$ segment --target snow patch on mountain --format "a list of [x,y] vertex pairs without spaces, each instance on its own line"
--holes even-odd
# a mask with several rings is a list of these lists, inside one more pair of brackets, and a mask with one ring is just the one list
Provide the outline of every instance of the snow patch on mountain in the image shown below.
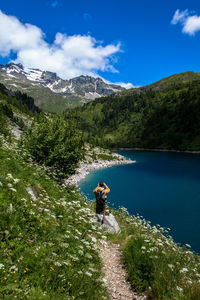
[[[108,96],[119,91],[124,89],[119,85],[109,84],[105,82],[102,78],[96,78],[82,75],[78,77],[73,78],[69,80],[65,80],[57,76],[57,74],[49,71],[42,71],[38,69],[25,68],[20,64],[11,63],[4,66],[0,65],[0,73],[2,70],[9,79],[14,82],[9,83],[14,87],[21,89],[25,88],[23,82],[28,89],[28,84],[33,87],[36,86],[41,86],[49,89],[52,93],[64,95],[68,96],[69,94],[82,98],[89,99],[93,99],[98,98],[104,96]],[[6,76],[3,77],[7,80]]]

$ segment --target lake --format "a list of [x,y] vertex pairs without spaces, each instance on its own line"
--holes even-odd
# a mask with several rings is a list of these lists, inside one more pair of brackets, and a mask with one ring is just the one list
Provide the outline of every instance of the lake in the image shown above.
[[118,153],[123,155],[127,158],[137,161],[135,164],[115,166],[110,168],[92,171],[79,186],[81,191],[90,199],[94,199],[93,190],[99,181],[104,181],[109,187],[111,191],[108,197],[109,205],[117,208],[122,205],[127,208],[130,214],[136,215],[137,213],[152,223],[152,225],[160,224],[162,226],[171,228],[170,233],[175,241],[182,244],[190,244],[193,250],[200,253],[200,154],[165,152],[127,151],[119,151]]

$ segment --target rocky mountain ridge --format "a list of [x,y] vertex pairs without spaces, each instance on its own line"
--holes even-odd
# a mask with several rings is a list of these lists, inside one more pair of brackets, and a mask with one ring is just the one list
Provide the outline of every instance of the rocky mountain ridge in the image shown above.
[[[42,71],[38,69],[25,68],[22,64],[10,63],[6,65],[0,65],[0,81],[8,88],[15,90],[17,89],[28,94],[30,96],[34,97],[38,106],[42,106],[47,100],[54,101],[59,101],[63,104],[68,104],[69,107],[74,107],[99,97],[107,96],[125,89],[120,86],[112,84],[108,84],[104,82],[101,78],[97,77],[97,78],[82,75],[69,80],[65,80],[61,78],[55,73],[48,71]],[[45,109],[48,104],[41,108]],[[65,109],[67,105],[63,105]],[[64,98],[67,101],[63,101]]]

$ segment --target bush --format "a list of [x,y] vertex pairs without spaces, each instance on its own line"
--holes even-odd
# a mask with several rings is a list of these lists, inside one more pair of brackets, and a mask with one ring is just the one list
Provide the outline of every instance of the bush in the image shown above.
[[155,299],[166,300],[171,299],[192,300],[199,300],[200,282],[200,258],[187,248],[188,246],[181,247],[174,243],[170,237],[166,237],[163,233],[166,229],[152,227],[143,220],[136,218],[126,217],[130,219],[128,225],[132,230],[132,234],[126,243],[123,250],[123,257],[129,277],[134,289],[138,292],[142,292],[146,291]]
[[4,135],[4,136],[8,136],[9,134],[8,128],[8,124],[7,117],[11,112],[7,107],[7,106],[0,103],[0,133]]
[[26,147],[37,162],[43,163],[47,166],[56,169],[61,177],[65,177],[74,173],[79,161],[84,158],[84,151],[85,153],[82,137],[80,132],[76,128],[74,122],[69,120],[65,121],[62,116],[45,117],[41,116],[37,124],[36,122],[32,124],[31,128],[28,128],[23,138],[24,145]]

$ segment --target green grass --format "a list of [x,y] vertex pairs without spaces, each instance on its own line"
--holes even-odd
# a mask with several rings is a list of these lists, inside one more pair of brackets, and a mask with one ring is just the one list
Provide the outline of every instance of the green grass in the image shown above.
[[121,233],[118,235],[109,234],[108,237],[111,241],[120,243],[123,253],[123,258],[129,277],[129,278],[134,290],[140,293],[145,291],[155,299],[166,300],[171,299],[200,300],[200,257],[193,252],[191,250],[189,245],[182,247],[174,242],[172,238],[169,235],[169,230],[158,226],[151,226],[150,223],[139,216],[129,216],[125,208],[121,208],[119,211],[113,210],[113,213],[121,226]]
[[[101,262],[97,250],[98,240],[102,238],[102,233],[93,220],[93,214],[81,196],[78,190],[71,188],[65,189],[46,174],[46,168],[25,160],[26,154],[14,144],[8,144],[2,137],[2,145],[0,152],[1,167],[0,172],[0,238],[1,242],[0,257],[0,298],[7,299],[84,299],[100,299],[107,296],[101,276]],[[38,197],[35,201],[27,191],[27,187],[32,188]]]

